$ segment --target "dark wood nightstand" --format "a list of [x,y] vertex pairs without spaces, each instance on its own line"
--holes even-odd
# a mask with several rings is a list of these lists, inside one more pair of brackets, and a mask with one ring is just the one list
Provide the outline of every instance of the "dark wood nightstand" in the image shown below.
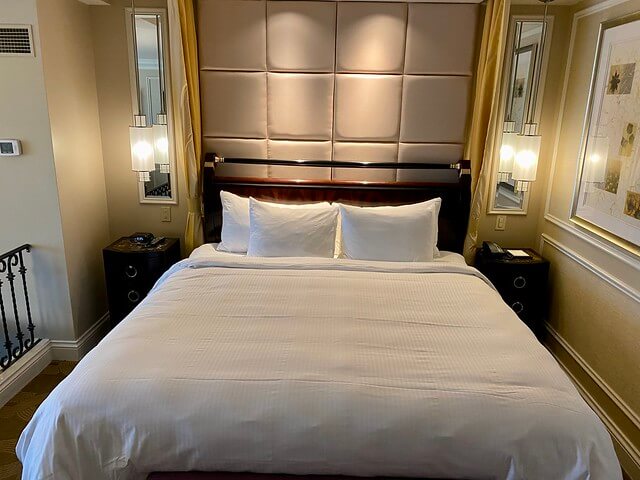
[[488,277],[494,285],[504,300],[540,340],[544,330],[544,319],[547,308],[547,286],[549,267],[549,262],[543,258],[531,249],[523,249],[531,256],[526,258],[518,258],[507,256],[499,258],[485,254],[481,249],[477,253],[475,267]]
[[171,265],[180,260],[180,243],[178,238],[168,238],[162,243],[154,247],[134,243],[127,237],[123,237],[102,250],[103,254],[109,308],[111,322],[114,326],[130,313],[133,309],[147,294],[157,280]]

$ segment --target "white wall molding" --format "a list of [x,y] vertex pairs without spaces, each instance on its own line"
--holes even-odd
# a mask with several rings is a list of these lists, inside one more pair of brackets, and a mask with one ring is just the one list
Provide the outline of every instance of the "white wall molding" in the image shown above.
[[78,339],[74,341],[62,340],[51,340],[52,359],[56,360],[65,360],[78,361],[96,345],[103,338],[106,333],[110,318],[108,313],[106,313]]
[[50,340],[43,339],[5,372],[0,373],[0,408],[4,405],[19,392],[51,363],[52,358]]
[[[582,384],[578,378],[556,353],[552,349],[548,349],[574,383],[585,400],[601,419],[620,448],[628,458],[621,458],[621,464],[629,469],[630,461],[632,468],[640,473],[640,450],[621,429],[612,418],[596,400],[593,395],[586,386]],[[550,324],[546,323],[546,328],[550,335],[550,340],[560,348],[565,351],[594,383],[611,401],[620,411],[636,428],[640,429],[640,418],[620,397],[608,384],[583,358]]]
[[588,260],[552,237],[543,232],[541,240],[542,245],[546,244],[557,250],[589,271],[594,274],[607,283],[632,299],[640,303],[640,292],[624,282]]
[[[576,226],[549,213],[545,213],[544,218],[545,220],[563,230],[577,237],[581,240],[601,250],[634,269],[640,271],[640,263],[635,256],[630,255],[613,248],[597,237],[588,234],[584,232]],[[544,241],[541,237],[541,245]]]

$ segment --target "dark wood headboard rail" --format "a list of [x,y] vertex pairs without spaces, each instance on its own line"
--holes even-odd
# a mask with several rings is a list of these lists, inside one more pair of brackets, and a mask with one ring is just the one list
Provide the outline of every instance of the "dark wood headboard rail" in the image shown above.
[[[468,161],[461,161],[453,164],[445,163],[398,163],[310,161],[232,158],[221,158],[212,153],[206,153],[203,186],[205,241],[219,243],[222,223],[222,209],[219,191],[224,190],[242,196],[288,203],[298,203],[328,201],[367,206],[411,204],[439,197],[442,201],[439,221],[439,231],[438,248],[461,253],[468,223],[470,204],[470,180]],[[400,170],[409,169],[431,170],[456,169],[459,173],[457,182],[375,182],[332,180],[300,180],[293,178],[282,179],[276,178],[230,177],[216,176],[216,166],[223,163],[254,165],[273,165],[284,166],[374,169],[387,168]]]

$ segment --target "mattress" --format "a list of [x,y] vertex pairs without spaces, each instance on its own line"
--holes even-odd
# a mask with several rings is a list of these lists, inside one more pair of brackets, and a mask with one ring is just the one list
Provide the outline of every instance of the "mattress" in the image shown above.
[[210,246],[174,266],[159,281],[147,298],[91,352],[40,406],[20,438],[16,451],[23,464],[23,479],[143,479],[153,471],[205,471],[481,479],[621,479],[621,472],[607,431],[551,357],[477,270],[457,262],[405,263],[359,261],[340,259],[256,258],[218,254]]

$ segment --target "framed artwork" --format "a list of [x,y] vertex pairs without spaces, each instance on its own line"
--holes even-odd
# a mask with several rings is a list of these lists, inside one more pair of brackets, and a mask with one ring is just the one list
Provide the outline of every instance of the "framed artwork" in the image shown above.
[[637,137],[640,124],[640,13],[601,23],[595,64],[589,98],[589,106],[585,123],[579,175],[573,202],[572,219],[579,224],[640,256],[640,141]]

